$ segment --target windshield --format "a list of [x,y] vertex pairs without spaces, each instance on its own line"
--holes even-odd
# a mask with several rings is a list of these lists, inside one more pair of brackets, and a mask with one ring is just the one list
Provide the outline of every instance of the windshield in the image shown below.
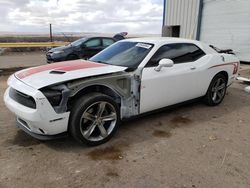
[[150,51],[152,49],[153,45],[154,44],[135,42],[117,42],[101,52],[94,56],[95,57],[90,58],[91,61],[120,66],[126,66],[124,67],[134,68],[138,67],[138,66]]
[[86,41],[86,38],[82,38],[80,39],[79,39],[69,44],[73,46],[78,46],[82,44],[82,43]]

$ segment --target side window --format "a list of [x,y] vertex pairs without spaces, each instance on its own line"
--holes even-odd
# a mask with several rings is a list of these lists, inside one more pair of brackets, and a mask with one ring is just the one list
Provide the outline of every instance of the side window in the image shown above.
[[104,38],[102,39],[103,43],[103,46],[106,47],[107,47],[114,43],[114,40],[106,38]]
[[85,46],[88,47],[96,47],[101,46],[101,44],[100,39],[96,38],[98,39],[91,39],[86,42],[85,41]]
[[158,66],[159,61],[164,58],[169,58],[169,54],[168,52],[170,51],[170,47],[167,45],[163,45],[165,46],[160,47],[156,52],[151,58],[147,64],[146,67],[154,67]]
[[199,48],[196,45],[187,43],[178,43],[174,44],[171,44],[165,45],[159,48],[157,52],[155,53],[146,66],[147,67],[152,67],[157,66],[160,60],[164,58],[170,59],[174,61],[175,64],[181,63],[185,63],[195,61],[201,57],[205,55],[205,53]]

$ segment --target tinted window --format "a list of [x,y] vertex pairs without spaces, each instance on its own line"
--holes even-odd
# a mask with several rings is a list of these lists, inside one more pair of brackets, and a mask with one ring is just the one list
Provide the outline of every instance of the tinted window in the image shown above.
[[144,43],[132,42],[117,42],[112,45],[99,53],[90,59],[91,61],[114,65],[123,66],[131,68],[136,68],[146,56],[149,53],[153,46],[153,44]]
[[100,41],[100,39],[92,39],[88,40],[86,43],[85,41],[85,46],[88,47],[94,47],[101,46]]
[[76,46],[79,46],[80,45],[87,40],[86,38],[83,38],[79,39],[75,41],[68,45]]
[[111,39],[104,38],[103,40],[102,38],[103,44],[104,48],[105,47],[109,46],[115,42]]
[[194,44],[182,43],[179,43],[175,44],[171,44],[165,45],[159,48],[157,52],[155,53],[146,66],[148,67],[157,66],[160,60],[164,58],[170,59],[174,61],[175,64],[182,63],[190,62],[195,61],[201,57],[205,55],[205,53],[199,48],[195,45]]

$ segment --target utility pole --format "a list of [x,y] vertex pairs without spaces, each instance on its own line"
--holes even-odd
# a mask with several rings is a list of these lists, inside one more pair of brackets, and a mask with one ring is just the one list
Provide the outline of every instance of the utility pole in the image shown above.
[[51,23],[49,24],[50,30],[50,41],[53,42],[52,33],[52,24]]

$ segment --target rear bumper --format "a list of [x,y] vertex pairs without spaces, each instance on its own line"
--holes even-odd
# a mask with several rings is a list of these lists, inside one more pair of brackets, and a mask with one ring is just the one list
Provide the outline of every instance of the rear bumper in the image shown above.
[[[43,94],[43,93],[25,84],[17,79],[13,75],[10,79],[9,84],[10,86],[6,91],[4,95],[4,102],[8,109],[16,115],[20,126],[20,123],[30,134],[48,136],[55,135],[66,132],[68,127],[69,112],[61,113],[56,113],[55,111],[47,99]],[[11,98],[9,94],[10,88],[11,87],[16,90],[28,95],[34,98],[36,105],[35,109],[31,108],[19,103]]]

